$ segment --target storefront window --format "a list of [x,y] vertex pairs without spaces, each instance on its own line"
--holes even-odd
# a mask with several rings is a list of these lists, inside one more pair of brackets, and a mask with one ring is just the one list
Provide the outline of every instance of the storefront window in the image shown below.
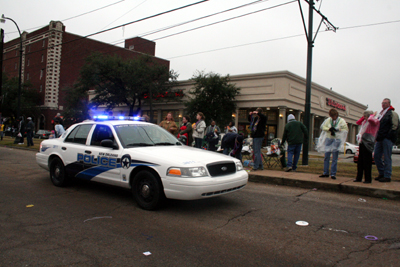
[[[158,112],[153,110],[153,120],[150,122],[154,123],[157,123],[158,113]],[[142,111],[142,115],[146,115],[150,118],[151,118],[150,113],[150,111]]]

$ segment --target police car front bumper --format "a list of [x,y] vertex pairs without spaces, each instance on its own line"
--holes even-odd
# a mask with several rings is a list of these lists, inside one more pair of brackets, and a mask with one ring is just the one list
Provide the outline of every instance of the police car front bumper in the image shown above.
[[40,167],[45,168],[43,169],[49,170],[48,161],[48,155],[41,153],[36,153],[36,161]]
[[248,173],[245,171],[240,171],[230,175],[215,177],[187,178],[166,177],[162,178],[166,197],[171,199],[190,200],[213,197],[237,191],[243,188],[247,184],[248,178]]

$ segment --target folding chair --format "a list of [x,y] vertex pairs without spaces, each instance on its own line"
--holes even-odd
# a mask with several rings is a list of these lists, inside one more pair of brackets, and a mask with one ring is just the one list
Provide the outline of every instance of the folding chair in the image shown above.
[[272,168],[278,166],[282,168],[281,162],[280,159],[280,155],[279,155],[276,153],[266,154],[268,153],[262,153],[263,158],[264,162],[265,163],[267,168]]
[[278,138],[271,140],[271,146],[267,149],[270,150],[266,153],[263,153],[262,152],[264,161],[267,166],[267,168],[274,168],[272,167],[278,166],[282,168],[282,164],[280,160],[280,153],[279,149],[280,141]]

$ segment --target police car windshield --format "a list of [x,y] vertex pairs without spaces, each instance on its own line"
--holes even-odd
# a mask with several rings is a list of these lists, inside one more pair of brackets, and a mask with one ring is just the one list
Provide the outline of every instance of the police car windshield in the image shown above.
[[116,131],[123,146],[126,147],[132,147],[155,146],[178,145],[182,145],[175,137],[162,128],[156,125],[150,124],[130,124],[126,125],[119,125],[115,126]]

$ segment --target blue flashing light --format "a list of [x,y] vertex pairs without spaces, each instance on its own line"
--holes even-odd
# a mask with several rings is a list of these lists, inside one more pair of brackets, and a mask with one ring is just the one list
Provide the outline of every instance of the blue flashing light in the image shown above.
[[129,116],[116,116],[100,115],[96,115],[92,117],[94,118],[92,119],[97,120],[103,120],[101,121],[108,120],[127,120],[140,121],[144,121],[146,120],[142,117],[136,116],[137,117]]

